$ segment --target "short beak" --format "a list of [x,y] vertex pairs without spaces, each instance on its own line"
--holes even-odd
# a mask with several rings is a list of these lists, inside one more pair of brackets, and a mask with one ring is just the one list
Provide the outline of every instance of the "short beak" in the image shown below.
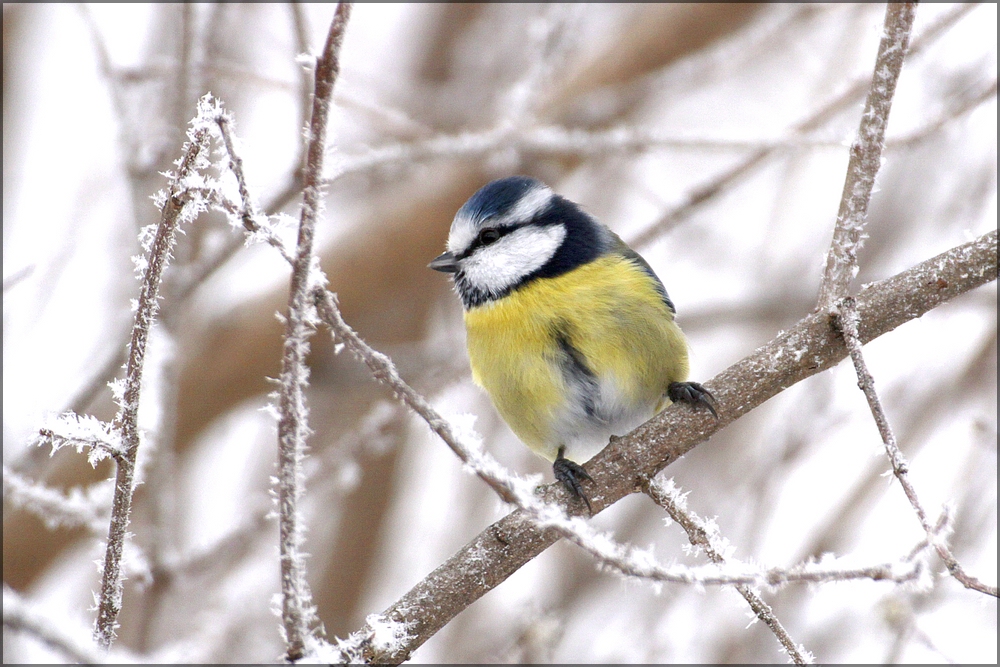
[[448,273],[455,273],[458,269],[457,261],[454,255],[450,252],[445,252],[429,263],[428,267],[435,270]]

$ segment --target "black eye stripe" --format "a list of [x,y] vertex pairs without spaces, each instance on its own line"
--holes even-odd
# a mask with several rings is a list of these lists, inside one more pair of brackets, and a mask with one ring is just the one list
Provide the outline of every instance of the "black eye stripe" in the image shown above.
[[491,227],[482,229],[470,245],[459,257],[460,260],[469,256],[481,247],[490,245],[506,235],[512,232],[521,226],[501,226],[499,227]]

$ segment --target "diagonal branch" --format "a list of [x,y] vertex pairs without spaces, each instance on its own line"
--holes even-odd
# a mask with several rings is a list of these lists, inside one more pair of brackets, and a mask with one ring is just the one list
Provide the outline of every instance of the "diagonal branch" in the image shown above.
[[3,625],[5,629],[5,645],[7,640],[7,629],[29,635],[74,662],[84,664],[100,664],[106,662],[106,657],[95,644],[86,643],[63,627],[61,623],[44,615],[5,583],[3,587]]
[[881,436],[893,471],[931,544],[944,562],[952,576],[967,588],[998,597],[997,586],[990,586],[967,574],[953,555],[936,527],[932,526],[908,476],[908,464],[898,445],[894,434],[874,385],[874,380],[868,369],[863,356],[862,347],[858,334],[858,314],[855,299],[847,296],[839,304],[839,312],[835,317],[835,324],[841,331],[857,373],[859,387],[864,393]]
[[[313,101],[303,179],[304,185],[296,255],[293,264],[280,379],[278,437],[278,490],[282,604],[281,609],[286,645],[286,658],[292,662],[304,656],[305,642],[315,621],[315,613],[305,576],[304,558],[300,548],[303,538],[298,512],[298,503],[302,493],[301,466],[308,429],[304,391],[308,376],[306,364],[312,320],[309,292],[313,282],[319,277],[314,271],[313,246],[316,222],[322,206],[323,187],[322,174],[332,94],[340,69],[339,55],[352,4],[341,2],[338,6],[330,26],[324,50],[316,65]],[[248,212],[249,195],[241,185],[244,210]]]
[[[670,479],[665,483],[655,477],[649,481],[644,490],[647,495],[667,512],[672,519],[685,530],[692,545],[703,550],[712,563],[722,564],[727,561],[723,551],[715,542],[719,538],[717,531],[713,533],[702,519],[684,507],[683,497]],[[767,625],[790,658],[797,664],[810,664],[812,655],[803,647],[795,644],[771,608],[752,587],[746,584],[738,584],[734,587],[746,600],[757,617]]]
[[863,233],[876,176],[880,168],[884,139],[893,97],[898,79],[909,44],[916,3],[889,3],[886,10],[882,37],[867,98],[856,138],[850,149],[850,157],[836,224],[820,289],[817,309],[828,312],[838,299],[846,295],[850,282],[858,272],[857,255],[863,243]]

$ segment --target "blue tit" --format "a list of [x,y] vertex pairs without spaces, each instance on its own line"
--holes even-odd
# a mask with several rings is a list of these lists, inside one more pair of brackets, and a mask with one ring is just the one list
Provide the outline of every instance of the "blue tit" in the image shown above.
[[590,506],[581,484],[591,479],[581,464],[606,445],[612,435],[625,435],[675,400],[704,407],[716,414],[711,394],[698,383],[686,381],[689,373],[687,341],[675,321],[675,308],[663,285],[647,262],[608,228],[536,179],[518,176],[493,181],[480,189],[459,209],[451,226],[446,252],[434,259],[428,267],[451,274],[464,307],[468,351],[474,381],[486,391],[505,422],[528,447],[553,463],[555,477]]

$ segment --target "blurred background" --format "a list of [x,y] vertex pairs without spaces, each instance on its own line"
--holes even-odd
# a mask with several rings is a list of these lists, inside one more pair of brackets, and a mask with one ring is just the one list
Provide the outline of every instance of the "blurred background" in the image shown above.
[[[538,177],[606,223],[644,255],[665,283],[692,346],[692,379],[708,379],[811,312],[882,27],[884,5],[480,5],[357,5],[348,27],[331,125],[327,206],[317,234],[323,264],[347,320],[447,416],[473,415],[489,450],[513,471],[550,475],[550,466],[519,444],[469,377],[460,305],[446,278],[425,266],[443,247],[453,213],[483,183],[515,173]],[[234,112],[249,181],[262,209],[297,220],[302,137],[312,79],[301,55],[322,49],[333,5],[219,5],[3,5],[3,580],[71,633],[88,634],[111,497],[108,461],[92,469],[81,454],[29,446],[40,428],[66,409],[110,419],[116,411],[106,382],[120,375],[131,318],[138,231],[160,217],[150,198],[163,187],[199,97],[209,91]],[[276,460],[276,423],[266,410],[279,368],[289,270],[272,248],[245,244],[221,216],[208,213],[186,228],[166,278],[160,323],[151,344],[141,416],[145,430],[119,645],[156,661],[273,662],[283,650],[272,601],[279,589],[276,528],[269,491]],[[308,480],[305,502],[309,579],[327,635],[344,636],[383,609],[508,509],[416,420],[322,331],[312,338]],[[830,552],[868,565],[897,560],[922,539],[920,526],[891,475],[874,423],[848,364],[791,387],[667,469],[700,515],[716,518],[739,558],[781,567]],[[856,286],[884,278],[997,227],[996,5],[927,5],[918,7],[913,50],[900,79]],[[415,662],[771,662],[784,660],[773,637],[732,589],[648,586],[602,571],[573,545],[558,543],[459,616],[412,656]],[[947,502],[954,515],[953,551],[968,572],[995,585],[997,568],[997,295],[994,281],[867,345],[867,357],[924,504],[934,518]],[[784,588],[764,595],[792,636],[824,662],[997,662],[997,600],[965,590],[934,560],[927,585],[898,587],[870,581]],[[698,563],[684,536],[646,497],[627,497],[593,522],[666,561]],[[33,483],[68,494],[90,519],[61,517],[24,500]],[[4,628],[3,662],[61,661],[65,657]]]

